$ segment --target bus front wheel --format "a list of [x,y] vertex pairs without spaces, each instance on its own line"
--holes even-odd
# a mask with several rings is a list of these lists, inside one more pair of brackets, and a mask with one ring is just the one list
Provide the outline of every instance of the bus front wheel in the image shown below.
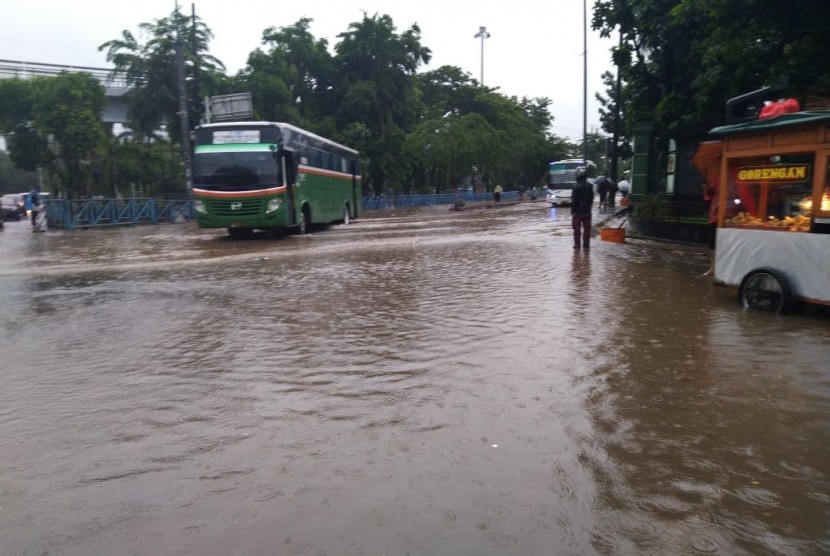
[[310,224],[310,216],[307,208],[303,208],[300,214],[298,228],[298,233],[301,235],[305,235],[308,233]]
[[761,268],[749,272],[741,282],[739,293],[739,301],[744,308],[760,309],[780,314],[788,313],[792,305],[792,295],[790,286],[786,278],[778,271],[768,268]]

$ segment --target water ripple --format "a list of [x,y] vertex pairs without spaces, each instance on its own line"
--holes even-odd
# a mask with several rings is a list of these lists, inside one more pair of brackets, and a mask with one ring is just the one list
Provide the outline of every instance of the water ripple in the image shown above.
[[636,241],[613,245],[596,240],[590,253],[573,252],[567,212],[531,203],[508,210],[402,213],[299,237],[227,241],[216,231],[186,226],[124,229],[91,234],[41,234],[38,240],[6,230],[0,244],[0,455],[0,534],[9,553],[101,554],[116,545],[126,553],[241,553],[274,552],[273,524],[293,533],[281,537],[285,554],[386,553],[543,554],[553,546],[573,554],[822,553],[829,517],[825,484],[830,442],[825,425],[830,387],[824,369],[830,333],[825,321],[794,314],[785,321],[736,310],[734,299],[721,299],[704,276],[708,253]]

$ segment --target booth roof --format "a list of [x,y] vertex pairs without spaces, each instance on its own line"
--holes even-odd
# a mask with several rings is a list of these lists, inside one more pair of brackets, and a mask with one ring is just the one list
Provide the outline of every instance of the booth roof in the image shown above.
[[830,121],[830,111],[803,111],[779,115],[772,118],[716,127],[709,131],[709,135],[728,135],[746,132],[765,131],[795,125]]

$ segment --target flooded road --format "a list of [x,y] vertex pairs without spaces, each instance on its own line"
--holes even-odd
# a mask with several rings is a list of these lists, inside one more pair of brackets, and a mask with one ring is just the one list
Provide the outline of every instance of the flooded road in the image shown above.
[[384,213],[309,235],[230,241],[218,230],[200,230],[191,224],[32,234],[25,223],[8,223],[0,235],[0,554],[5,555],[654,555],[820,555],[830,551],[830,320],[806,313],[782,317],[744,310],[701,274],[709,264],[702,250],[634,240],[622,245],[594,240],[591,252],[573,252],[568,211],[527,203],[497,210]]

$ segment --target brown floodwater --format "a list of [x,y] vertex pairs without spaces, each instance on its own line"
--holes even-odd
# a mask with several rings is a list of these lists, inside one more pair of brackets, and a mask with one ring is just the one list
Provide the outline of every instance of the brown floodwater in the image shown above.
[[386,212],[302,236],[229,240],[222,230],[199,230],[193,223],[33,234],[25,222],[9,222],[0,234],[0,554],[5,555],[649,555],[817,555],[830,553],[830,318],[806,311],[783,317],[739,308],[732,293],[711,286],[705,249],[629,239],[624,245],[594,240],[590,253],[572,251],[568,211],[527,203],[495,210]]

